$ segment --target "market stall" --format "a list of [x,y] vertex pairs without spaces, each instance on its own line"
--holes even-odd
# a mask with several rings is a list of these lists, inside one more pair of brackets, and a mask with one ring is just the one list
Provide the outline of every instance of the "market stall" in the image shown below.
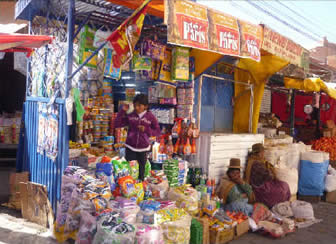
[[[193,239],[197,243],[224,243],[248,232],[248,215],[254,219],[258,230],[258,221],[265,221],[263,229],[272,232],[267,226],[272,219],[270,215],[252,217],[252,211],[225,210],[220,206],[227,203],[216,193],[216,187],[233,163],[238,161],[244,169],[249,150],[253,144],[264,142],[264,135],[247,134],[255,132],[255,121],[259,112],[261,91],[267,76],[276,71],[285,62],[275,59],[280,63],[279,67],[267,62],[274,56],[262,55],[261,50],[263,28],[189,1],[166,1],[163,9],[163,1],[74,1],[54,0],[46,4],[39,1],[19,1],[17,5],[17,17],[26,18],[31,22],[31,32],[54,33],[55,41],[45,49],[34,52],[29,61],[25,115],[24,154],[18,170],[30,172],[30,180],[46,186],[50,202],[56,217],[54,228],[55,235],[59,241],[74,239],[79,243],[100,243],[105,239],[112,239],[122,243],[129,243],[136,240],[140,243],[188,243]],[[148,158],[126,160],[130,150],[137,153],[144,153],[137,148],[139,141],[146,146],[153,144]],[[278,223],[280,232],[278,237],[294,230],[294,221],[281,219]],[[132,112],[133,106],[146,108],[140,113]],[[260,205],[248,205],[249,210],[259,209]],[[137,129],[143,133],[132,131],[131,119]],[[265,70],[264,74],[256,75],[256,70]],[[232,132],[245,132],[246,134],[231,134]],[[234,121],[234,115],[242,119]],[[195,29],[196,24],[203,28]],[[140,93],[147,96],[138,97]]]

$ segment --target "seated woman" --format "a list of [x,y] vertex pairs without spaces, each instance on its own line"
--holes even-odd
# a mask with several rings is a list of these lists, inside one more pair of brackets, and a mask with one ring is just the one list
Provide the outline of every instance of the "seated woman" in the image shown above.
[[264,152],[264,148],[262,144],[255,144],[252,148],[252,152],[248,158],[248,163],[245,172],[245,181],[252,185],[256,200],[258,202],[264,203],[266,205],[270,208],[279,203],[284,202],[289,200],[291,196],[289,187],[287,183],[276,179],[274,168],[270,163],[265,161]]
[[218,189],[218,195],[225,205],[225,210],[239,212],[241,212],[249,216],[251,216],[253,212],[253,205],[251,205],[247,202],[252,202],[254,198],[252,188],[250,185],[243,181],[240,175],[240,170],[241,168],[240,163],[240,159],[230,159],[230,165],[227,172],[228,179],[223,178]]

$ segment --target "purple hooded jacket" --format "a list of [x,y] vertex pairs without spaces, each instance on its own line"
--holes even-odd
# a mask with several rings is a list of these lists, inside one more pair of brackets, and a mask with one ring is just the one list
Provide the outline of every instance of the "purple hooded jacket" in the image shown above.
[[[150,146],[150,142],[149,137],[158,137],[160,134],[160,127],[156,118],[150,111],[146,111],[141,119],[135,111],[127,115],[125,111],[121,110],[118,114],[115,121],[115,128],[126,127],[128,126],[128,133],[127,137],[126,144],[132,148],[142,150],[140,149],[145,149]],[[145,129],[142,133],[138,128],[139,125],[144,126]]]

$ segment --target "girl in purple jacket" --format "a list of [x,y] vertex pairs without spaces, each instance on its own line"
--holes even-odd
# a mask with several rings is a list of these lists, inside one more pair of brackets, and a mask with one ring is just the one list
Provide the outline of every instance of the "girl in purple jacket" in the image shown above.
[[119,112],[115,121],[115,128],[128,127],[128,133],[126,141],[126,160],[128,161],[137,160],[139,164],[139,179],[143,181],[144,180],[145,166],[147,159],[147,152],[150,151],[151,146],[150,143],[150,137],[158,137],[160,134],[160,128],[158,122],[156,118],[148,109],[148,100],[147,96],[143,94],[140,94],[135,97],[133,101],[134,107],[134,111],[127,115],[126,112],[129,109],[125,106],[123,106],[123,109]]

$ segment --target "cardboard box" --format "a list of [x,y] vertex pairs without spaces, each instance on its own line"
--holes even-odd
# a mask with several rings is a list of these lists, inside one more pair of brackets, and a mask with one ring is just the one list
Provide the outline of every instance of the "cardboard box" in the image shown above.
[[7,204],[3,204],[7,207],[12,208],[19,210],[21,209],[21,203],[20,188],[20,184],[21,182],[25,183],[29,181],[29,173],[27,172],[24,172],[20,173],[11,173],[9,178],[10,196],[9,201]]
[[336,203],[336,191],[332,191],[334,192],[328,192],[326,195],[326,202],[332,203]]
[[239,238],[241,236],[249,231],[249,222],[250,221],[246,220],[242,222],[241,223],[236,225],[235,230],[235,239]]
[[230,228],[232,229],[226,229],[221,231],[211,230],[210,231],[210,243],[213,244],[224,244],[228,242],[229,242],[234,239],[235,232],[234,228]]
[[54,218],[52,208],[48,198],[48,195],[46,186],[40,184],[30,182],[26,183],[20,183],[21,207],[22,207],[21,211],[24,218],[30,221],[38,224],[47,228],[53,226],[53,222]]

